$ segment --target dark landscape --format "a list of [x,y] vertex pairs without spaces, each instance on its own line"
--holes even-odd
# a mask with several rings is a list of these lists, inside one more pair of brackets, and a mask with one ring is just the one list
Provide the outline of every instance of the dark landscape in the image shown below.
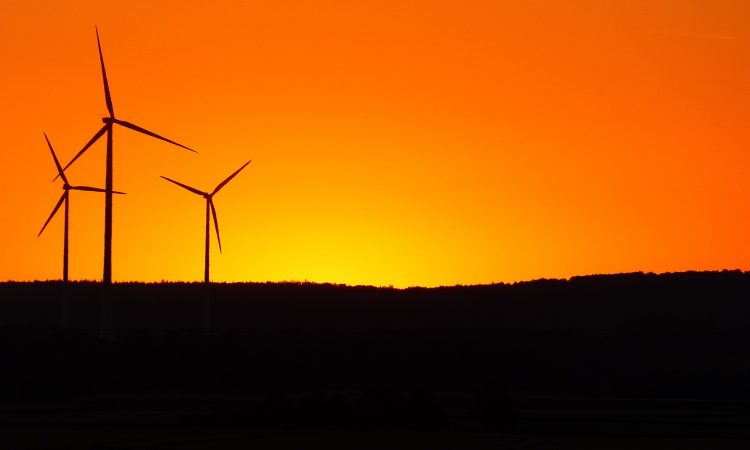
[[[748,448],[750,436],[750,272],[724,271],[663,274],[600,275],[496,285],[398,289],[303,283],[225,284],[180,283],[103,285],[91,282],[9,282],[0,284],[0,437],[4,448],[270,448],[318,447],[337,448]],[[112,328],[102,314],[102,305],[111,305]]]

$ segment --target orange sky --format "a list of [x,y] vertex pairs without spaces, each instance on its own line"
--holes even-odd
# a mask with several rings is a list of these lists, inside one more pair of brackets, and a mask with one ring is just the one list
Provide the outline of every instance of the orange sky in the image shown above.
[[[219,254],[213,237],[212,279],[218,281],[302,280],[399,286],[468,284],[627,271],[667,271],[750,268],[750,2],[741,0],[597,1],[262,1],[58,2],[13,0],[0,3],[1,111],[0,187],[5,201],[0,246],[0,280],[54,279],[61,277],[62,215],[56,218],[40,238],[35,237],[61,192],[41,131],[47,131],[63,162],[69,160],[99,127],[106,112],[94,31],[99,26],[117,116],[195,148],[199,155],[116,128],[114,187],[129,194],[115,199],[113,276],[116,281],[201,280],[203,267],[204,200],[159,179],[163,174],[207,191],[248,159],[254,162],[215,198],[225,253]],[[71,279],[101,279],[103,239],[103,195],[73,191],[71,198]],[[70,183],[104,186],[104,139],[69,170]]]

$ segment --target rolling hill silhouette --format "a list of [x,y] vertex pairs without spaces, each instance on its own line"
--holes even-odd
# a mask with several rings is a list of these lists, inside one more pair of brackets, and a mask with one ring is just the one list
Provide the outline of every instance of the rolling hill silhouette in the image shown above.
[[[164,422],[183,431],[221,427],[247,430],[462,431],[501,433],[635,436],[750,437],[750,357],[747,350],[750,333],[750,273],[727,271],[648,274],[600,275],[496,285],[398,289],[301,283],[211,284],[212,334],[201,333],[201,308],[206,292],[202,283],[118,284],[107,288],[98,283],[12,282],[0,284],[0,396],[6,406],[0,413],[6,426],[45,423],[56,428],[94,423],[102,427],[148,426]],[[101,296],[109,295],[114,309],[115,340],[102,340],[97,333]],[[69,331],[60,329],[60,298],[63,289],[68,300]]]

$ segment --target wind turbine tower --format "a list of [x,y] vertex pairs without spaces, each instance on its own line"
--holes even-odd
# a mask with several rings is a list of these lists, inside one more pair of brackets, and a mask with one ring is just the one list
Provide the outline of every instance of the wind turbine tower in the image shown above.
[[209,273],[210,263],[210,225],[212,216],[217,236],[218,245],[221,253],[221,244],[216,211],[213,200],[214,195],[218,193],[221,189],[252,161],[248,161],[223,181],[210,193],[202,191],[164,176],[162,178],[206,199],[205,232],[205,245],[204,268],[204,283],[208,284],[210,281]]
[[[50,141],[45,132],[44,134],[46,141],[51,153],[59,176],[62,180],[63,184],[63,193],[48,218],[39,232],[37,237],[41,236],[49,223],[56,214],[64,202],[64,235],[63,258],[63,282],[68,282],[68,276],[69,232],[69,205],[70,191],[73,190],[107,193],[105,189],[86,186],[71,186],[61,166]],[[112,191],[113,193],[124,194],[123,192]]]
[[112,245],[113,223],[113,181],[113,129],[115,124],[186,149],[192,152],[197,153],[192,149],[127,121],[116,119],[107,76],[98,31],[96,28],[97,41],[104,88],[105,101],[109,116],[103,118],[103,126],[61,171],[65,170],[102,136],[106,133],[107,137],[105,184],[104,250],[103,273],[103,284],[110,285],[112,281]]

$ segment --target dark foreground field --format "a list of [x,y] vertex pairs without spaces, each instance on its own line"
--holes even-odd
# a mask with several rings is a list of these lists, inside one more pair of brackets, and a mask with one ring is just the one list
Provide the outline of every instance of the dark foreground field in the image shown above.
[[292,448],[463,448],[554,449],[750,448],[750,273],[730,272],[597,276],[504,285],[401,290],[309,284],[144,284],[119,284],[107,289],[92,283],[2,283],[0,294],[0,448],[163,448],[186,449]]

